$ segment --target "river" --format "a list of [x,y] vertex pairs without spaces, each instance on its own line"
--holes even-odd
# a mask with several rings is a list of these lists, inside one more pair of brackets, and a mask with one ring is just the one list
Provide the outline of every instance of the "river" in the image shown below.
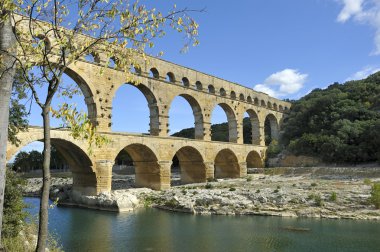
[[[295,252],[302,251],[380,251],[380,222],[372,221],[335,220],[304,218],[288,218],[253,216],[196,216],[178,213],[172,213],[154,209],[143,209],[139,211],[128,213],[116,213],[75,208],[53,207],[49,213],[49,230],[57,236],[65,251],[97,252],[118,251],[157,251],[170,252],[179,251],[183,252],[204,251],[216,252],[229,251],[290,251]],[[25,202],[29,205],[28,211],[33,215],[38,213],[39,198],[25,198]]]

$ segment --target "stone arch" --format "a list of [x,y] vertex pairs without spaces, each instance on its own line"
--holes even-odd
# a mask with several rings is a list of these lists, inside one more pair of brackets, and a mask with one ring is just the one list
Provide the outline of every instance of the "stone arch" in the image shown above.
[[158,71],[157,69],[153,67],[153,68],[150,69],[149,77],[157,79],[159,79],[160,76]]
[[[198,139],[203,140],[204,138],[204,127],[203,123],[204,119],[203,118],[202,109],[197,100],[192,96],[188,94],[181,94],[177,96],[179,96],[184,98],[189,104],[190,105],[193,112],[194,118],[194,131],[195,129],[194,135],[195,139]],[[172,102],[174,99],[173,97],[173,99]]]
[[208,87],[208,92],[211,94],[215,94],[215,90],[214,86],[210,84]]
[[181,178],[181,184],[206,182],[206,167],[204,163],[204,159],[199,151],[193,147],[189,146],[184,146],[177,151],[175,155],[178,158],[179,162]]
[[167,75],[167,79],[166,80],[171,83],[175,83],[176,82],[175,77],[175,76],[172,72],[168,72]]
[[189,82],[188,78],[184,77],[183,76],[182,81],[183,86],[188,87],[190,86],[190,82]]
[[260,145],[260,141],[261,137],[260,136],[260,123],[259,118],[256,112],[252,109],[248,109],[246,112],[248,113],[250,119],[251,125],[251,134],[252,144],[256,145]]
[[281,113],[284,109],[282,105],[279,105],[279,110]]
[[[129,154],[132,159],[135,170],[135,183],[136,187],[148,187],[157,190],[161,189],[161,181],[160,172],[161,168],[158,162],[157,156],[148,146],[141,144],[135,143],[125,146],[127,147],[122,148]],[[123,150],[121,150],[117,153],[119,153]]]
[[252,99],[251,96],[248,96],[247,98],[247,102],[252,103]]
[[215,158],[214,164],[215,174],[215,178],[236,178],[240,177],[240,168],[237,157],[234,153],[234,152],[229,149],[222,149],[222,150],[218,152]]
[[98,109],[94,97],[95,88],[94,88],[87,83],[75,70],[69,67],[67,67],[64,73],[70,77],[78,86],[82,92],[84,96],[84,100],[86,104],[88,117],[90,120],[92,124],[97,126],[97,121]]
[[220,88],[219,94],[221,95],[219,96],[224,96],[222,97],[226,96],[226,92],[224,88]]
[[[95,195],[97,192],[97,180],[93,162],[84,149],[83,150],[80,143],[75,143],[68,138],[63,138],[59,136],[52,132],[51,143],[63,157],[69,166],[72,173],[73,179],[73,190],[88,195]],[[28,138],[23,141],[19,146],[8,151],[7,154],[8,160],[14,155],[21,149],[30,143],[38,141],[43,142],[43,133],[41,128],[41,132],[26,132],[23,134],[28,134]]]
[[[149,109],[150,127],[150,135],[159,135],[159,109],[157,104],[157,100],[153,92],[146,86],[142,84],[136,84],[126,83],[124,84],[119,86],[118,89],[122,86],[125,85],[131,85],[137,88],[144,96],[145,97],[148,104]],[[115,92],[113,96],[113,100],[115,98],[117,91],[116,89]]]
[[225,103],[220,103],[215,106],[217,106],[219,105],[224,111],[226,113],[228,124],[229,142],[237,142],[237,122],[235,114],[231,106]]
[[233,91],[231,91],[230,96],[231,99],[236,99],[236,93]]
[[269,145],[272,140],[278,140],[279,134],[279,125],[276,117],[272,114],[268,114],[265,119],[264,129],[265,133],[265,141],[266,145]]
[[264,166],[263,160],[262,160],[260,155],[259,153],[255,151],[251,151],[247,156],[246,160],[247,166],[247,168],[263,168]]
[[261,100],[261,105],[262,107],[266,107],[266,102],[263,100]]
[[199,90],[203,90],[203,86],[201,82],[200,81],[196,81],[196,89]]
[[273,108],[272,103],[268,101],[267,103],[267,107],[271,109]]
[[254,103],[257,107],[259,104],[259,100],[256,96],[254,99]]
[[239,96],[239,100],[242,101],[246,100],[245,99],[244,94],[241,93]]
[[273,104],[273,109],[277,111],[278,109],[278,107],[276,103]]

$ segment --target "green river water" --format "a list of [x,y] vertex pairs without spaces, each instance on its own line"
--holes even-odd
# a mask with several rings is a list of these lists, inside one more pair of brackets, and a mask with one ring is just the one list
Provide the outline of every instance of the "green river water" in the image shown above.
[[[195,216],[187,214],[174,213],[153,209],[143,209],[139,211],[128,213],[116,213],[83,209],[56,207],[50,210],[49,221],[49,230],[55,233],[63,247],[64,251],[89,251],[93,252],[122,251],[159,251],[168,252],[177,251],[181,252],[192,251],[286,251],[299,252],[320,251],[324,252],[333,251],[380,251],[380,221],[329,220],[325,219],[264,217],[260,216]],[[38,212],[39,198],[24,198],[31,207],[27,210],[34,215]]]

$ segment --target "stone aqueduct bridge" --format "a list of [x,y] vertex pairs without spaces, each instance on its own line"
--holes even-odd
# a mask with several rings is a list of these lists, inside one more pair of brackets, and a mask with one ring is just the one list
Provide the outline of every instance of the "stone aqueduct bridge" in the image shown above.
[[[98,126],[98,132],[105,135],[110,139],[110,143],[88,153],[86,142],[73,139],[67,130],[52,130],[52,143],[65,158],[69,164],[73,173],[74,190],[90,195],[111,190],[112,167],[119,152],[124,149],[129,153],[134,162],[136,177],[136,185],[159,189],[166,189],[170,187],[170,170],[174,154],[179,158],[182,183],[203,182],[210,178],[242,177],[246,175],[247,167],[261,167],[265,157],[264,124],[266,120],[270,120],[271,138],[277,138],[282,120],[291,104],[234,83],[156,58],[149,58],[141,62],[139,69],[134,69],[134,84],[125,83],[131,77],[116,68],[105,66],[108,61],[104,53],[94,53],[94,61],[79,60],[65,72],[77,83],[84,94],[89,116],[93,123]],[[112,102],[118,88],[125,84],[134,85],[145,95],[150,111],[150,135],[111,132]],[[195,122],[195,139],[185,139],[168,136],[168,114],[171,103],[177,95],[186,99],[192,108]],[[229,142],[219,142],[211,141],[211,113],[217,105],[221,106],[227,115],[229,131]],[[7,156],[8,160],[23,146],[43,138],[42,129],[37,127],[30,127],[29,132],[19,132],[21,143],[19,148],[8,143]],[[252,144],[243,144],[243,118],[246,111],[249,115],[252,125]]]

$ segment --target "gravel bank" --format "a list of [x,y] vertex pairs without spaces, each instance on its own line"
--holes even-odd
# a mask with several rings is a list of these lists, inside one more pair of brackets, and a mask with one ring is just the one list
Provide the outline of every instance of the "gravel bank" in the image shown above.
[[[360,179],[335,178],[330,179],[322,178],[315,178],[309,175],[296,176],[278,175],[265,175],[255,174],[243,179],[234,179],[218,180],[214,182],[177,186],[165,191],[155,191],[145,188],[133,189],[133,179],[129,176],[115,176],[113,183],[113,191],[109,193],[104,193],[97,196],[90,196],[72,195],[71,190],[72,179],[53,178],[51,194],[53,198],[58,196],[66,204],[72,205],[74,200],[75,205],[103,210],[120,211],[130,211],[140,207],[149,206],[167,210],[206,215],[216,214],[221,215],[265,215],[291,217],[307,217],[341,219],[361,219],[380,220],[380,211],[367,202],[370,196],[371,185]],[[25,195],[38,197],[42,179],[28,179],[28,185],[24,188]],[[380,182],[380,178],[371,180]]]

